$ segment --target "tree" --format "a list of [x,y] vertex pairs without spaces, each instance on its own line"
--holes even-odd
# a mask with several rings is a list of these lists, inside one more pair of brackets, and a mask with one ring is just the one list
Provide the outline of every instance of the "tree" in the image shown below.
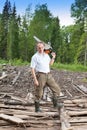
[[9,60],[17,58],[19,58],[19,30],[17,18],[16,13],[16,9],[15,4],[14,4],[11,16],[9,22],[8,38],[7,43],[8,47],[7,48],[8,52],[7,50],[7,55]]
[[47,8],[47,5],[45,4],[41,4],[43,5],[37,5],[35,11],[33,18],[30,24],[30,29],[32,33],[32,35],[31,33],[32,37],[35,35],[41,39],[42,40],[46,42],[49,40],[49,35],[51,32],[50,31],[50,27],[52,18],[52,14],[50,12]]
[[26,19],[26,18],[24,15],[23,17],[22,21],[23,19],[22,23],[22,27],[20,31],[20,40],[19,44],[20,52],[20,58],[24,60],[25,61],[29,60],[28,59],[28,25]]
[[32,51],[31,47],[31,43],[32,43],[30,39],[30,35],[29,35],[31,30],[29,28],[32,17],[31,7],[31,3],[29,6],[28,4],[28,7],[25,12],[25,14],[22,18],[22,20],[20,28],[20,40],[19,44],[20,52],[20,58],[24,60],[25,61],[30,61],[31,59],[31,54],[32,56],[31,49]]
[[[76,58],[77,60],[78,58],[76,57],[79,57],[79,58],[78,62],[79,60],[82,64],[84,62],[82,60],[84,59],[80,57],[83,57],[82,56],[78,54],[83,54],[83,50],[81,49],[78,48],[85,48],[85,44],[81,44],[82,42],[82,37],[84,33],[84,26],[85,18],[87,18],[87,0],[75,0],[75,3],[71,5],[71,16],[77,19],[75,20],[76,22],[75,29],[74,27],[73,40],[73,44],[74,44],[76,49],[76,53],[75,62],[77,62]],[[79,49],[81,51],[82,50],[82,52],[79,52]]]
[[76,24],[80,24],[79,25],[81,31],[81,35],[84,31],[84,21],[87,16],[87,0],[75,0],[75,3],[71,5],[71,16],[75,18],[76,18]]
[[73,41],[73,38],[72,38],[74,26],[72,25],[65,27],[64,25],[61,29],[62,41],[61,53],[60,51],[61,58],[63,63],[73,63],[74,62],[75,50],[76,50],[72,41]]
[[9,20],[11,13],[11,5],[9,1],[7,0],[6,0],[5,4],[3,8],[1,19],[1,32],[0,39],[1,43],[0,41],[0,48],[1,46],[0,50],[1,52],[0,53],[0,57],[6,59],[7,59],[7,40],[8,30]]
[[58,17],[54,17],[56,18],[53,18],[52,22],[51,35],[50,41],[52,45],[53,49],[56,53],[57,57],[56,61],[60,61],[60,63],[62,59],[61,58],[61,53],[60,55],[62,44],[61,35],[60,30],[60,26]]
[[34,34],[36,36],[43,41],[47,43],[50,41],[51,43],[52,28],[52,23],[53,17],[49,10],[48,11],[47,4],[43,4],[41,5],[36,5],[35,11],[33,15],[33,17],[30,24],[29,29],[29,37],[31,45],[30,44],[31,48],[31,55],[29,56],[32,56],[35,51],[35,46],[36,46],[35,42],[36,42],[33,38]]

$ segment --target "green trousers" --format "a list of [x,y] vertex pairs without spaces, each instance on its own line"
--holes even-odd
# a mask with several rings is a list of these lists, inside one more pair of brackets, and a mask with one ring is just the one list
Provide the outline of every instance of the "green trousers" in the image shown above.
[[35,89],[35,100],[41,100],[41,99],[43,95],[43,90],[46,84],[50,89],[51,89],[55,97],[60,95],[60,88],[58,84],[57,84],[52,76],[53,75],[49,73],[45,74],[47,73],[43,73],[39,72],[38,74],[37,72],[37,76],[36,74],[39,84],[39,86],[36,86]]

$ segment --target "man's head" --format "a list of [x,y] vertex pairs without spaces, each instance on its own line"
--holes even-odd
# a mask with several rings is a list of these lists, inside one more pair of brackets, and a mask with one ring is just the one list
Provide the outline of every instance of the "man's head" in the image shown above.
[[39,53],[43,53],[44,51],[44,43],[42,42],[38,42],[37,45],[37,50]]

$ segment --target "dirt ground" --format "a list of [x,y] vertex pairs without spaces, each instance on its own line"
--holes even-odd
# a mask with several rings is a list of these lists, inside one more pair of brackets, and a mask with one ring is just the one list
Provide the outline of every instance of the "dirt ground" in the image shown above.
[[[6,92],[13,93],[15,95],[23,97],[26,97],[27,93],[29,92],[33,93],[34,92],[34,88],[33,79],[31,74],[30,67],[28,66],[21,66],[21,67],[6,65],[7,66],[3,66],[3,67],[0,71],[1,76],[4,75],[6,75],[5,78],[1,79],[0,82],[0,92],[3,92],[8,93]],[[63,94],[67,96],[74,97],[74,96],[78,96],[85,95],[84,93],[77,90],[78,86],[82,86],[86,88],[87,88],[87,72],[72,72],[65,70],[58,70],[52,69],[51,72],[54,77],[54,78],[59,85]]]

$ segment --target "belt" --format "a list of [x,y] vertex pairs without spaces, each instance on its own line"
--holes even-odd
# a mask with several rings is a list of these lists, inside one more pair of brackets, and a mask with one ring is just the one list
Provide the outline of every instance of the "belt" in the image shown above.
[[42,72],[38,72],[36,73],[43,74],[50,74],[50,72],[46,73]]

